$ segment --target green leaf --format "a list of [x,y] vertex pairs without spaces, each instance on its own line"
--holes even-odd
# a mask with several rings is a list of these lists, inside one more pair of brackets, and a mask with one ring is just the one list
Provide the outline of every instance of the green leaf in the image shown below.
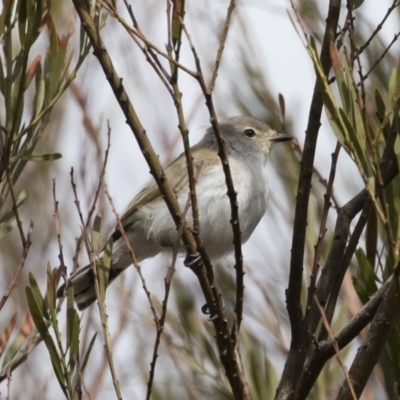
[[358,289],[357,292],[359,296],[364,305],[369,299],[377,290],[377,283],[376,285],[377,278],[373,266],[371,266],[363,249],[357,249],[355,254],[358,262],[359,267],[356,279],[356,284]]
[[381,123],[383,122],[386,110],[386,106],[382,96],[378,90],[376,88],[375,92],[375,96],[376,112],[379,122]]
[[351,0],[352,8],[353,11],[359,8],[364,2],[364,0]]
[[348,136],[348,145],[352,150],[353,154],[358,161],[357,164],[360,170],[364,177],[370,176],[368,172],[370,169],[368,166],[363,149],[362,148],[359,138],[351,123],[348,118],[343,109],[340,108],[339,111],[341,118],[345,125]]
[[101,215],[102,214],[98,213],[95,218],[93,226],[93,230],[91,243],[92,251],[96,253],[97,251],[98,253],[100,236],[101,222]]
[[177,0],[173,3],[174,5],[172,14],[171,29],[171,33],[173,45],[174,49],[177,50],[178,46],[181,41],[182,30],[182,26],[181,19],[183,20],[185,12],[185,1],[183,0]]
[[36,81],[35,107],[34,116],[35,118],[42,110],[44,104],[45,94],[45,82],[43,76],[40,76]]
[[34,276],[32,273],[29,273],[29,282],[31,291],[33,296],[35,300],[35,304],[37,305],[41,318],[46,320],[49,321],[50,319],[48,312],[45,305],[44,300],[41,293]]
[[349,89],[347,79],[346,81],[347,76],[345,75],[343,66],[341,62],[339,53],[337,48],[335,44],[331,43],[330,48],[330,52],[333,68],[336,80],[336,85],[338,86],[339,92],[343,106],[344,110],[349,110],[351,107],[351,94]]
[[25,37],[27,33],[27,28],[28,2],[26,1],[19,1],[18,4],[18,13],[17,11],[18,19],[18,26],[20,42],[25,44]]
[[100,261],[98,271],[97,270],[98,275],[100,294],[101,297],[104,301],[105,297],[106,289],[108,285],[109,274],[111,266],[112,246],[113,242],[111,238],[106,245],[103,256]]
[[42,154],[32,154],[27,156],[21,157],[25,160],[33,161],[36,162],[51,161],[56,160],[62,158],[62,154],[60,153],[52,153],[46,154],[48,153],[44,153]]
[[35,280],[32,274],[30,274],[30,286],[26,286],[26,295],[29,309],[36,327],[46,346],[49,352],[54,371],[61,387],[66,396],[66,386],[64,380],[62,365],[54,342],[49,332],[44,318],[44,314],[48,314],[43,312],[44,302],[40,294],[37,293],[38,288]]
[[83,359],[83,361],[81,367],[81,372],[83,372],[86,366],[88,361],[94,344],[97,337],[98,332],[96,332],[93,336],[90,342],[87,350]]
[[62,365],[60,359],[60,358],[53,340],[49,333],[47,333],[43,339],[45,343],[49,353],[54,371],[55,371],[56,376],[61,388],[63,391],[66,397],[68,397],[67,392],[67,386],[65,382]]
[[74,370],[75,366],[75,361],[79,351],[79,341],[80,323],[80,319],[75,309],[74,304],[74,298],[73,287],[69,286],[67,292],[67,348],[69,351],[69,370],[71,374]]
[[49,31],[50,39],[50,46],[49,51],[46,57],[46,61],[45,63],[46,67],[45,72],[46,70],[45,76],[48,90],[46,96],[49,100],[52,99],[57,92],[62,82],[62,71],[63,71],[66,53],[66,38],[59,38],[53,19],[50,17],[48,17],[47,22],[47,26]]
[[394,107],[396,102],[395,97],[397,78],[397,70],[393,69],[390,75],[388,86],[387,99],[386,105],[387,103],[386,112],[386,117],[390,119],[389,120],[391,123],[391,119]]

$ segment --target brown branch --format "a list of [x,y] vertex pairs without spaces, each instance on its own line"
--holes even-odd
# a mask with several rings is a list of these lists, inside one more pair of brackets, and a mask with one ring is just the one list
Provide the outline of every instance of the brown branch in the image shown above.
[[[240,375],[232,341],[230,339],[230,334],[218,289],[215,285],[211,286],[208,280],[206,270],[212,268],[208,259],[202,249],[197,249],[196,241],[187,226],[182,223],[181,213],[179,205],[157,156],[133,107],[125,90],[121,79],[118,75],[102,40],[98,29],[91,17],[90,12],[85,3],[78,0],[72,0],[94,50],[94,54],[97,58],[120,106],[125,116],[127,123],[134,134],[145,159],[150,167],[150,171],[154,178],[177,228],[182,225],[182,241],[186,249],[187,253],[195,257],[200,254],[202,263],[197,264],[192,269],[196,275],[208,305],[214,305],[217,317],[212,320],[216,334],[216,339],[221,361],[235,397],[239,399],[243,398],[243,385],[240,379]],[[219,131],[219,127],[215,128],[216,121],[213,119],[214,128]]]
[[[307,223],[309,198],[310,194],[315,153],[323,105],[322,93],[316,80],[311,104],[300,171],[300,176],[296,200],[296,204],[290,266],[289,283],[286,293],[287,306],[291,327],[292,340],[289,353],[279,385],[277,389],[275,398],[284,399],[297,398],[298,394],[301,372],[307,355],[307,332],[303,320],[303,314],[300,301],[302,292],[304,247]],[[329,50],[330,45],[335,39],[341,5],[341,0],[330,0],[325,32],[320,57],[324,73],[327,77],[331,66],[331,62]]]
[[18,352],[10,363],[0,370],[0,382],[7,378],[7,374],[9,369],[13,371],[27,360],[29,356],[32,352],[42,340],[41,336],[35,328],[34,332],[28,340],[23,346],[23,348],[19,349]]
[[104,339],[104,346],[107,359],[110,371],[115,392],[118,400],[122,400],[122,396],[119,381],[116,375],[112,350],[111,341],[108,324],[108,316],[106,312],[106,307],[104,299],[102,298],[97,270],[98,255],[91,251],[91,258],[90,262],[94,277],[94,283],[97,301],[98,301],[98,305],[101,323]]
[[133,265],[137,272],[148,300],[153,316],[154,321],[158,330],[158,322],[159,319],[152,300],[150,291],[148,290],[146,282],[144,277],[141,271],[141,268],[137,260],[133,249],[130,242],[123,225],[114,205],[114,203],[108,190],[107,186],[105,186],[104,191],[107,197],[117,221],[117,226],[124,240],[126,246],[131,257]]
[[217,52],[216,60],[215,61],[211,79],[209,83],[208,88],[209,92],[212,92],[214,88],[217,77],[220,64],[228,33],[233,11],[235,6],[235,1],[231,0],[227,10],[227,14],[225,19],[224,28],[221,35]]
[[[132,33],[128,31],[128,32],[136,44],[142,51],[146,59],[149,63],[160,79],[166,88],[171,97],[174,98],[174,94],[169,86],[170,76],[160,62],[157,56],[152,49],[148,46],[142,46],[137,36]],[[144,37],[144,35],[139,26],[135,17],[133,13],[132,6],[126,1],[128,0],[124,0],[125,5],[131,18],[133,24],[138,33]]]
[[[135,29],[128,25],[127,23],[117,12],[111,5],[101,0],[98,0],[101,5],[117,20],[118,20],[128,33],[134,35],[144,42],[147,48],[153,50],[157,53],[162,57],[166,59],[177,67],[185,72],[189,75],[197,79],[195,72],[187,68],[183,65],[178,62],[173,58],[172,58],[162,51],[155,45],[151,42],[142,34]],[[84,6],[80,8],[84,10]],[[74,3],[77,0],[73,0]],[[93,26],[93,27],[95,31],[95,27]]]
[[[313,167],[313,175],[317,178],[319,183],[326,189],[328,188],[328,182],[324,177],[320,171],[314,166]],[[292,141],[292,146],[294,150],[299,153],[302,158],[303,156],[303,150],[300,145],[300,144],[296,138]],[[331,198],[330,199],[333,203],[334,208],[337,210],[340,208],[339,202],[336,197],[333,191],[333,189],[330,194],[331,194]]]
[[366,74],[360,74],[360,81],[357,85],[359,86],[368,78],[371,73],[379,63],[383,60],[387,53],[400,36],[400,32],[395,34],[392,40],[383,52],[379,58],[378,58],[367,72]]
[[[378,290],[363,307],[357,315],[353,317],[351,321],[335,335],[335,341],[337,342],[339,349],[343,349],[345,347],[358,336],[363,329],[371,322],[389,286],[391,279],[388,279]],[[315,350],[305,365],[299,394],[299,398],[303,399],[307,397],[322,369],[326,361],[330,359],[335,353],[335,351],[332,340],[327,340],[319,342]]]
[[352,385],[347,368],[341,356],[339,347],[334,335],[333,334],[330,326],[325,314],[323,307],[319,303],[318,299],[314,294],[313,298],[320,312],[324,326],[328,333],[331,341],[338,361],[344,373],[346,381],[349,387],[353,400],[357,400],[357,397],[354,391],[353,385]]
[[[320,304],[325,306],[329,298],[328,306],[324,309],[329,321],[332,317],[342,281],[358,242],[360,236],[367,220],[368,214],[368,210],[371,204],[367,190],[364,189],[339,210],[334,233],[334,237],[328,257],[318,283],[316,294]],[[315,373],[316,369],[322,369],[323,365],[318,356],[319,349],[317,345],[310,357],[316,364],[309,362],[305,368],[303,368],[302,381],[307,386],[306,390],[303,386],[300,390],[302,394],[301,398],[307,397],[307,390],[311,390],[313,384],[312,379],[317,379],[319,372]],[[398,175],[397,163],[394,157],[390,160],[388,159],[388,155],[393,147],[392,138],[385,149],[382,159],[385,160],[384,186],[388,185],[394,177]],[[315,332],[320,320],[319,311],[315,306],[311,311],[310,333]],[[362,209],[363,211],[347,246],[346,245],[348,239],[351,222]],[[318,340],[323,340],[326,336],[326,332],[322,329]],[[307,350],[311,339],[310,335],[309,342],[306,346]],[[375,197],[380,197],[378,191]]]
[[[197,79],[203,93],[210,116],[210,120],[218,145],[218,155],[220,158],[225,177],[225,181],[227,188],[227,194],[230,202],[231,210],[231,222],[233,234],[234,253],[235,257],[236,283],[236,303],[235,307],[236,319],[236,326],[231,335],[235,341],[235,330],[239,330],[242,318],[243,306],[243,293],[244,289],[243,278],[244,274],[243,269],[243,258],[241,244],[241,235],[237,197],[237,193],[235,190],[229,164],[224,141],[221,130],[219,126],[213,102],[212,94],[205,82],[199,58],[195,47],[183,21],[181,21],[182,27],[189,42],[195,62],[197,73]],[[228,16],[229,18],[229,9]]]
[[[161,336],[163,332],[164,328],[167,310],[167,306],[171,285],[172,279],[175,272],[175,267],[179,246],[179,238],[173,249],[172,259],[171,264],[168,269],[167,274],[164,280],[165,286],[165,291],[164,298],[162,302],[162,310],[161,315],[156,324],[157,329],[155,342],[153,352],[152,360],[150,364],[151,368],[150,369],[149,378],[147,386],[146,400],[150,400],[151,396],[152,388],[154,380],[156,363],[158,356],[158,351],[161,340]],[[183,211],[183,217],[185,217],[190,207],[190,194],[189,194],[187,202]]]
[[[397,324],[399,319],[399,301],[398,278],[399,269],[400,265],[397,265],[393,280],[392,279],[380,305],[375,315],[370,328],[364,342],[360,347],[349,371],[350,380],[353,384],[357,398],[361,396],[365,386],[392,331]],[[346,380],[342,386],[336,398],[342,400],[351,399],[350,389]]]
[[104,178],[108,161],[109,154],[111,143],[111,128],[108,121],[107,134],[107,146],[105,151],[104,160],[103,160],[99,177],[99,180],[92,203],[85,223],[83,216],[80,205],[80,202],[77,193],[77,189],[76,185],[74,181],[74,171],[71,167],[70,175],[71,179],[70,180],[73,191],[74,196],[74,200],[78,213],[82,227],[82,233],[77,242],[76,249],[73,261],[74,261],[72,272],[76,270],[78,266],[78,255],[82,241],[85,239],[88,241],[88,234],[87,232],[93,216],[96,209],[96,205],[100,196],[100,192],[104,182]]
[[9,167],[3,155],[3,161],[5,168],[6,177],[12,202],[12,208],[17,224],[18,229],[23,247],[25,248],[27,241],[27,239],[23,230],[22,223],[19,214],[17,203],[17,199],[14,190],[9,168]]
[[33,227],[33,221],[31,221],[29,227],[22,253],[19,264],[15,269],[11,280],[4,295],[2,297],[0,301],[0,312],[7,301],[13,290],[17,285],[17,280],[21,271],[24,266],[30,247],[32,243],[31,238]]
[[317,243],[315,246],[315,250],[313,263],[308,292],[306,311],[304,319],[306,325],[308,326],[312,302],[314,301],[314,296],[316,288],[316,282],[320,265],[319,263],[323,248],[323,244],[326,232],[326,226],[328,217],[328,213],[331,206],[331,200],[333,191],[333,187],[336,171],[336,167],[341,146],[341,145],[338,141],[334,153],[331,154],[332,160],[330,172],[324,196],[324,203],[321,217],[320,228]]
[[65,261],[64,263],[63,249],[61,236],[60,223],[58,209],[58,204],[59,204],[56,198],[56,182],[54,178],[53,181],[53,192],[54,210],[54,214],[53,214],[55,222],[55,227],[57,236],[57,240],[59,249],[59,254],[58,256],[60,261],[60,265],[62,269],[63,274],[66,270]]
[[377,27],[366,42],[359,48],[358,52],[359,56],[370,44],[374,38],[382,28],[385,22],[395,8],[400,5],[400,3],[398,3],[398,0],[393,0],[392,4],[388,9],[385,15],[382,20],[377,26]]

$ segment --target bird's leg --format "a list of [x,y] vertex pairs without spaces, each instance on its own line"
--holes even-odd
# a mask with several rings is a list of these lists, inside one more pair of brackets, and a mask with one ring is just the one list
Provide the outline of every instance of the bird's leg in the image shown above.
[[[201,257],[199,253],[193,254],[187,253],[184,261],[184,265],[189,268],[193,270],[194,269],[200,268],[202,265],[202,261]],[[202,314],[209,315],[209,319],[210,321],[216,319],[218,316],[216,309],[215,303],[213,303],[210,307],[207,303],[201,307]]]
[[[202,313],[206,315],[209,315],[209,320],[211,321],[217,318],[218,318],[218,316],[216,308],[215,303],[212,304],[212,307],[210,307],[206,302],[201,308]],[[225,305],[223,300],[221,297],[222,305],[222,306],[225,311]]]
[[184,265],[189,268],[194,269],[200,268],[202,265],[202,261],[201,257],[199,253],[193,254],[187,253],[184,261]]

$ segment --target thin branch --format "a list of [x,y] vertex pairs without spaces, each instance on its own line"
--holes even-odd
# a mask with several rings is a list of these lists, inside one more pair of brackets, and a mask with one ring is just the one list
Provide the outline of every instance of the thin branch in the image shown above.
[[[365,203],[355,227],[349,239],[338,268],[336,268],[336,274],[330,278],[332,278],[331,287],[329,291],[329,298],[325,308],[325,313],[326,317],[330,323],[332,321],[343,280],[349,265],[358,245],[360,238],[368,219],[369,212],[372,206],[371,201],[367,200]],[[327,332],[322,328],[319,335],[319,340],[325,340]],[[321,288],[322,286],[322,280],[321,282]]]
[[320,228],[317,243],[315,246],[315,250],[313,263],[308,292],[306,311],[304,319],[306,325],[308,325],[312,301],[313,301],[316,288],[316,282],[320,265],[319,263],[323,248],[323,244],[326,232],[326,226],[328,217],[328,213],[331,206],[331,201],[333,190],[333,185],[335,177],[338,158],[341,147],[341,143],[337,142],[335,150],[331,155],[332,159],[331,167],[329,177],[324,196],[324,203],[321,217]]
[[84,239],[88,242],[88,229],[95,211],[96,211],[96,207],[100,194],[100,192],[104,182],[104,178],[108,161],[109,154],[111,143],[111,128],[108,121],[107,126],[107,146],[105,151],[104,160],[103,160],[99,177],[99,180],[92,203],[85,222],[81,209],[80,204],[79,198],[77,194],[77,187],[74,181],[74,170],[75,169],[71,168],[70,175],[71,179],[70,180],[73,191],[74,197],[74,201],[77,209],[81,224],[82,228],[82,233],[77,242],[76,249],[74,257],[74,263],[72,271],[74,273],[78,266],[78,255],[81,244]]
[[63,249],[61,236],[60,223],[58,210],[58,206],[59,202],[56,198],[56,182],[54,178],[53,180],[53,190],[54,210],[55,228],[56,230],[57,238],[59,249],[59,254],[58,256],[60,261],[60,265],[62,269],[62,270],[64,274],[66,270],[65,261],[64,263]]
[[216,114],[213,102],[212,94],[209,90],[205,82],[199,57],[190,35],[186,28],[185,24],[181,20],[182,26],[189,43],[195,62],[197,73],[197,79],[203,93],[210,116],[210,121],[212,125],[214,133],[216,137],[219,151],[218,152],[225,177],[225,181],[227,189],[227,194],[230,202],[231,210],[231,221],[232,228],[235,260],[236,280],[236,302],[235,306],[236,320],[236,327],[231,333],[232,338],[235,339],[235,330],[239,331],[242,318],[243,306],[243,293],[244,289],[243,278],[244,274],[243,269],[243,258],[241,244],[241,235],[237,197],[237,193],[235,190],[231,173],[229,162],[226,151],[225,144]]
[[[179,247],[179,243],[180,239],[178,239],[173,249],[171,264],[168,269],[167,274],[164,280],[165,286],[165,291],[164,298],[162,302],[162,310],[161,315],[156,324],[157,329],[155,342],[153,352],[153,356],[150,365],[151,366],[147,386],[146,400],[150,400],[151,396],[155,373],[156,362],[158,357],[158,351],[161,340],[161,336],[163,332],[166,317],[168,300],[173,276],[175,272],[175,268],[178,251]],[[188,211],[190,207],[190,194],[189,194],[185,208],[183,211],[183,218],[185,218]]]
[[[121,79],[114,68],[112,61],[100,36],[99,30],[92,18],[85,2],[72,0],[94,50],[94,54],[97,58],[120,106],[133,133],[160,191],[177,228],[181,227],[182,221],[180,208],[176,198],[157,156],[149,140],[124,87]],[[202,249],[198,249],[194,238],[187,226],[183,223],[182,241],[186,249],[187,253],[195,257],[200,254],[202,263],[198,263],[191,269],[196,275],[208,305],[214,305],[217,317],[212,320],[215,330],[217,344],[222,363],[236,399],[243,399],[243,385],[241,381],[233,344],[231,340],[223,307],[218,288],[214,285],[210,285],[207,276],[206,267],[209,271],[212,267],[206,255]],[[216,122],[213,118],[214,129],[220,129],[215,127]]]
[[392,40],[383,52],[379,58],[378,58],[367,72],[366,74],[360,74],[360,82],[358,82],[357,86],[359,86],[368,78],[371,73],[376,67],[385,57],[388,52],[392,46],[397,40],[400,36],[400,32],[395,34]]
[[130,242],[120,218],[116,210],[114,203],[108,190],[108,186],[105,186],[104,191],[107,197],[115,217],[117,221],[117,226],[123,238],[126,245],[134,266],[137,272],[148,300],[153,316],[154,321],[156,325],[157,329],[159,329],[158,323],[159,319],[152,300],[150,291],[148,290],[147,285],[145,279],[142,274],[140,265],[139,265],[133,249]]
[[[335,340],[340,350],[345,347],[357,337],[364,328],[370,323],[379,307],[392,279],[388,279],[378,290],[363,307],[357,315],[353,317],[349,323],[335,335]],[[319,375],[326,361],[330,359],[335,353],[335,351],[332,340],[326,340],[322,342],[318,342],[316,349],[310,357],[305,365],[299,394],[299,398],[305,399],[313,386],[315,381]]]
[[[135,29],[130,26],[117,12],[117,11],[108,4],[101,0],[97,1],[122,25],[129,34],[132,34],[139,38],[146,46],[148,48],[153,50],[161,56],[191,76],[197,79],[196,73],[178,62],[159,49],[158,47],[151,42],[142,34]],[[73,0],[74,3],[77,0]]]
[[[305,140],[303,157],[301,163],[299,184],[296,199],[296,207],[295,212],[288,288],[286,292],[287,306],[291,327],[292,340],[289,353],[275,397],[280,399],[297,398],[301,373],[299,374],[303,367],[307,353],[307,332],[303,320],[303,313],[300,300],[302,291],[304,247],[307,223],[309,201],[315,153],[323,105],[323,100],[318,81],[316,81],[312,98]],[[325,76],[328,76],[331,65],[331,61],[329,49],[331,43],[335,40],[341,5],[341,0],[330,0],[325,32],[320,57],[322,66]]]
[[[367,218],[368,214],[367,210],[370,205],[369,196],[365,188],[338,211],[338,216],[333,237],[334,237],[328,257],[318,283],[316,294],[321,305],[325,305],[329,298],[329,302],[325,312],[329,320],[333,314],[334,305],[336,301],[344,274],[348,266]],[[303,369],[301,380],[303,382],[300,390],[302,399],[307,396],[319,374],[315,372],[318,368],[322,369],[323,365],[326,360],[320,363],[318,346],[316,346],[310,357],[310,361]],[[392,161],[388,161],[386,165],[385,180],[385,185],[389,184],[398,173],[397,165],[392,157]],[[311,325],[310,332],[315,332],[320,320],[319,311],[315,306],[311,313]],[[364,209],[362,213],[347,247],[346,244],[348,239],[351,222],[358,213]],[[324,334],[321,330],[320,340],[324,338]],[[384,154],[389,151],[385,147]]]
[[377,27],[366,42],[365,43],[365,44],[360,47],[358,51],[358,55],[360,55],[370,44],[374,38],[382,28],[385,22],[395,8],[400,5],[400,3],[398,3],[398,0],[393,0],[392,4],[388,9],[385,15],[382,20],[377,26]]
[[[149,63],[160,79],[166,88],[171,97],[174,98],[174,96],[169,85],[169,82],[171,78],[160,62],[157,56],[151,48],[147,46],[142,46],[137,36],[130,32],[128,32],[136,44],[141,50],[145,56],[146,59]],[[144,38],[144,35],[139,26],[135,17],[133,13],[132,6],[125,0],[124,2],[135,28]]]
[[17,285],[17,281],[20,273],[25,264],[26,259],[31,245],[32,244],[31,237],[33,229],[33,221],[31,221],[29,227],[22,253],[19,264],[15,269],[11,280],[4,295],[2,297],[0,301],[0,312],[7,301],[13,290]]
[[357,400],[357,397],[354,391],[354,389],[349,376],[347,368],[341,356],[339,347],[334,335],[333,334],[330,326],[325,314],[323,307],[319,303],[318,299],[314,294],[313,298],[320,312],[324,326],[328,333],[334,349],[336,354],[337,359],[344,373],[346,381],[349,387],[353,400]]
[[25,248],[26,247],[27,239],[23,230],[22,223],[19,214],[17,203],[17,198],[15,194],[11,177],[9,167],[6,160],[5,160],[3,156],[3,162],[5,166],[5,169],[6,177],[12,202],[12,207],[15,218],[23,247]]
[[97,269],[98,255],[91,251],[91,265],[94,277],[94,283],[97,301],[98,301],[99,312],[104,339],[104,346],[109,366],[115,392],[117,396],[118,400],[122,400],[122,395],[118,378],[117,377],[113,357],[111,342],[108,324],[108,315],[107,315],[105,302],[102,297],[100,291],[100,286],[98,277],[97,273]]
[[[328,187],[328,182],[324,177],[320,171],[314,166],[313,167],[313,173],[317,178],[319,183],[321,183],[326,190]],[[292,140],[292,146],[295,151],[303,157],[303,150],[299,143],[297,139]],[[329,193],[331,194],[331,198],[330,199],[333,203],[334,208],[337,210],[341,207],[340,206],[339,202],[336,197],[333,190]]]
[[229,6],[227,10],[227,14],[225,19],[224,28],[221,35],[218,49],[216,59],[215,61],[211,79],[208,88],[209,92],[212,92],[214,88],[217,77],[220,64],[228,33],[231,21],[233,11],[235,7],[235,1],[231,0]]
[[5,366],[0,371],[0,382],[7,378],[8,369],[10,368],[12,372],[13,371],[27,360],[29,356],[32,352],[42,340],[40,335],[35,328],[33,333],[26,343],[18,351],[11,362]]
[[[375,315],[370,328],[364,342],[360,347],[349,371],[350,380],[353,384],[357,398],[360,397],[368,380],[389,337],[393,329],[397,325],[399,318],[399,308],[398,275],[400,265],[397,265],[394,277],[391,281],[377,312]],[[336,398],[342,400],[346,400],[351,398],[349,385],[345,380]]]

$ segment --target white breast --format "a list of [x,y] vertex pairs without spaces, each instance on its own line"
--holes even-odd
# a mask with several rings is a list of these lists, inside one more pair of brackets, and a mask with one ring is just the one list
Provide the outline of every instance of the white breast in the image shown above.
[[[231,210],[222,165],[218,164],[201,175],[197,183],[196,188],[200,221],[200,231],[207,252],[211,259],[218,259],[233,251],[233,238],[231,221]],[[264,214],[266,209],[268,192],[266,175],[264,169],[263,160],[254,158],[240,163],[234,158],[229,161],[239,206],[239,216],[242,235],[242,243],[246,242]],[[145,237],[151,242],[155,242],[164,246],[169,243],[176,243],[178,236],[175,225],[164,202],[156,204],[146,220],[145,225]],[[178,200],[182,210],[186,207],[188,196],[188,190],[186,189],[178,193]],[[186,217],[188,225],[192,227],[192,210],[190,208]]]

